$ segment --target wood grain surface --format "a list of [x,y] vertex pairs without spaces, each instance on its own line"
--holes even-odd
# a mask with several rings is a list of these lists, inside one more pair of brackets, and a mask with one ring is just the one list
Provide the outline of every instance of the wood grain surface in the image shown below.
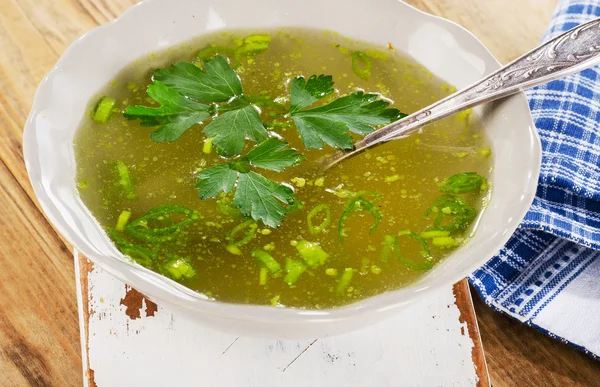
[[[133,4],[134,0],[0,0],[0,386],[81,386],[82,378],[73,259],[70,249],[47,223],[39,210],[27,178],[21,151],[22,131],[37,85],[72,41],[93,27],[111,20]],[[560,343],[479,305],[479,321],[493,386],[600,386],[600,367],[597,363]],[[556,0],[409,0],[411,4],[427,12],[448,18],[466,27],[479,37],[503,63],[536,45],[552,13]]]

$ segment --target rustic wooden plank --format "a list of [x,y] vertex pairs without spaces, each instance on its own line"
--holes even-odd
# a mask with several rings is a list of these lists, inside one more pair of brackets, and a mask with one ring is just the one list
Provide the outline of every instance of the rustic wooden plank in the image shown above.
[[509,317],[496,312],[487,307],[478,296],[474,296],[474,300],[493,387],[534,386],[561,387],[570,386],[588,387],[600,386],[600,363],[582,352],[575,350],[567,345]]
[[70,0],[45,0],[41,1],[27,0],[4,0],[1,5],[0,20],[0,48],[2,52],[0,59],[0,142],[0,158],[9,169],[19,184],[25,189],[29,196],[34,197],[28,181],[22,157],[22,129],[30,109],[34,94],[38,84],[52,67],[70,43],[89,30],[114,18],[137,1],[133,0],[112,1],[106,2]]
[[[178,313],[172,313],[169,305],[156,305],[80,256],[79,280],[84,319],[84,355],[88,370],[86,377],[90,385],[109,386],[119,383],[133,386],[194,385],[195,376],[201,374],[203,385],[224,387],[319,386],[435,386],[490,386],[467,284],[450,287],[411,306],[409,312],[355,332],[328,338],[296,341],[266,340],[239,337],[209,329]],[[477,365],[473,360],[473,355],[480,358]]]
[[72,269],[73,262],[71,253],[48,224],[25,192],[21,188],[4,164],[0,162],[0,202],[2,206],[0,221],[0,333],[0,386],[38,385],[43,386],[58,385],[67,386],[82,379],[79,365],[80,347],[78,332],[77,310],[73,308],[76,292]]
[[466,332],[469,336],[473,344],[471,354],[471,358],[476,370],[478,378],[478,386],[490,386],[490,380],[487,362],[484,353],[484,348],[482,344],[480,332],[468,282],[464,279],[453,286],[453,291],[455,298],[455,304],[460,312],[459,323],[465,323],[467,328]]

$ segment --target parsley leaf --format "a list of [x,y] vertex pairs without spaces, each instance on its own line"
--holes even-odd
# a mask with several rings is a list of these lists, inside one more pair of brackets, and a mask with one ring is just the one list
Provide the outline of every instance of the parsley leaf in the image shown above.
[[205,72],[193,63],[184,62],[176,63],[170,68],[155,71],[154,80],[159,81],[176,90],[183,95],[192,99],[207,102],[222,102],[231,101],[229,105],[223,106],[224,113],[213,119],[203,130],[208,137],[213,139],[213,143],[221,156],[230,157],[241,154],[244,148],[246,138],[258,142],[265,140],[268,135],[257,110],[243,97],[243,89],[239,78],[227,61],[223,56],[217,55],[211,60],[203,61]]
[[241,154],[244,148],[246,137],[256,142],[260,142],[268,137],[268,133],[265,128],[258,112],[252,105],[248,105],[242,108],[228,111],[215,119],[203,129],[205,133],[209,138],[213,138],[213,143],[217,148],[220,155],[227,157]]
[[[249,99],[244,96],[241,81],[224,57],[217,54],[214,59],[203,61],[205,71],[192,63],[184,62],[176,63],[169,68],[156,70],[154,76],[154,84],[148,87],[148,95],[162,105],[159,109],[142,106],[127,107],[124,115],[130,119],[140,119],[143,126],[160,126],[150,137],[156,142],[166,141],[173,142],[192,126],[211,117],[216,110],[224,112],[212,120],[203,130],[208,137],[213,139],[213,143],[221,156],[230,157],[242,153],[246,138],[258,142],[265,140],[268,135],[258,112]],[[223,103],[218,106],[203,103]]]
[[387,101],[379,99],[381,97],[376,94],[366,94],[360,91],[339,98],[328,104],[311,109],[305,110],[295,113],[295,117],[317,117],[333,121],[344,123],[350,131],[360,135],[365,135],[374,131],[373,126],[388,124],[406,115],[401,113],[396,109],[388,108],[389,104]]
[[295,149],[285,149],[288,144],[274,137],[272,137],[257,146],[249,152],[246,155],[242,160],[246,161],[252,166],[279,172],[283,171],[286,167],[290,167],[296,165],[305,160],[303,156],[296,153]]
[[205,72],[193,63],[185,62],[176,63],[170,68],[156,70],[154,74],[154,80],[161,82],[177,91],[188,98],[204,102],[225,102],[236,96],[242,95],[243,91],[240,79],[223,56],[217,55],[214,59],[203,62]]
[[210,106],[190,100],[161,82],[155,81],[152,85],[148,86],[147,93],[150,97],[161,105],[160,107],[132,106],[126,108],[124,116],[129,119],[140,119],[142,126],[161,126],[150,135],[153,141],[160,142],[166,141],[171,142],[176,140],[192,126],[205,120],[211,117]]
[[291,83],[290,104],[289,112],[293,113],[314,103],[320,99],[330,94],[334,91],[333,86],[332,76],[319,75],[318,78],[316,75],[312,75],[306,82],[304,77],[300,77],[294,78]]
[[396,109],[388,108],[389,103],[376,94],[366,94],[360,91],[339,98],[327,104],[310,109],[304,109],[333,92],[333,83],[330,76],[318,76],[313,75],[307,81],[302,77],[295,78],[291,84],[289,113],[297,128],[307,149],[314,148],[320,149],[326,144],[336,148],[349,149],[353,148],[353,141],[348,131],[363,135],[374,131],[374,126],[385,125],[405,116]]
[[265,225],[276,228],[281,224],[286,213],[286,208],[280,203],[292,204],[295,199],[293,190],[287,186],[270,180],[255,172],[251,171],[246,173],[240,174],[233,204],[240,209],[243,215],[250,216],[255,220],[260,219]]
[[233,204],[246,216],[250,216],[255,220],[261,220],[266,226],[278,227],[281,223],[287,212],[284,204],[293,204],[295,197],[292,189],[284,185],[268,179],[258,173],[251,170],[250,166],[279,172],[303,161],[304,157],[296,153],[295,149],[285,149],[288,144],[276,138],[271,138],[256,146],[242,158],[227,164],[218,165],[201,171],[198,177],[199,181],[196,186],[202,199],[217,197],[222,192],[227,193],[235,191]]
[[327,144],[333,147],[343,149],[352,149],[353,145],[352,136],[348,134],[346,124],[325,118],[310,116],[305,117],[299,116],[300,117],[292,116],[298,130],[305,146],[308,149],[314,148],[321,149]]
[[200,182],[196,186],[199,190],[199,195],[201,199],[205,199],[217,197],[221,192],[228,193],[232,191],[234,187],[238,177],[237,171],[228,164],[225,164],[219,165],[201,171],[199,175]]

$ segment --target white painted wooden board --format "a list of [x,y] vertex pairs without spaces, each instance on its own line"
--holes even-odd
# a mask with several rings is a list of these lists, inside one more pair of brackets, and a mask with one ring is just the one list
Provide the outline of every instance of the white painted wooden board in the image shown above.
[[170,311],[168,305],[154,310],[153,305],[131,291],[121,282],[83,258],[76,259],[80,302],[80,308],[85,384],[99,386],[139,386],[292,387],[474,386],[488,384],[487,369],[477,369],[473,355],[480,344],[477,334],[473,337],[466,322],[462,322],[452,287],[411,307],[410,311],[363,330],[326,339],[299,341],[265,340],[240,337],[212,330]]

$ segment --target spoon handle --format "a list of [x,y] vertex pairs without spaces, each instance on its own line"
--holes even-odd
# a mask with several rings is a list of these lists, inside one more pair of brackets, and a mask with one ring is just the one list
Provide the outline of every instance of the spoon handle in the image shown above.
[[323,168],[327,169],[342,160],[377,144],[403,137],[423,126],[484,102],[488,102],[567,75],[582,70],[600,62],[600,19],[596,19],[568,31],[525,54],[481,80],[429,106],[372,133],[355,143],[354,151],[338,152],[325,160]]

